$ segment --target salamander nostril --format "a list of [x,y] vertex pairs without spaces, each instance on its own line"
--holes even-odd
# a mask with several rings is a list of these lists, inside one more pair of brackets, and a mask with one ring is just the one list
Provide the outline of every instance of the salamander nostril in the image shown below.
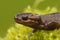
[[29,17],[25,15],[23,16],[22,17],[23,20],[27,20],[28,18]]

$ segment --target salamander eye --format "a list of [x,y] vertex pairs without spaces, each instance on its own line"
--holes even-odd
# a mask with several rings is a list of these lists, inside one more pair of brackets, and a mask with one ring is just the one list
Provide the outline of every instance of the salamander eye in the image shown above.
[[23,20],[27,20],[28,18],[29,17],[25,15],[23,16],[22,17]]

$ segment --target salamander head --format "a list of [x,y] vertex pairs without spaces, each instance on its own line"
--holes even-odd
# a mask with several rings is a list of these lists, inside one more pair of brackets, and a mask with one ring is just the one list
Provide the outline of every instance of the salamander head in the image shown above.
[[41,18],[40,17],[40,16],[30,13],[21,13],[17,14],[14,18],[17,23],[22,24],[27,26],[34,27],[40,25]]

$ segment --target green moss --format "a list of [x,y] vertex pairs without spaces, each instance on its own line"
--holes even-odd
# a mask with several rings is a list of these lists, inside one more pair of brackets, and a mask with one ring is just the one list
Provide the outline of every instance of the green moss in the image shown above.
[[[33,35],[29,38],[27,37],[29,32],[31,31],[31,28],[29,28],[25,26],[16,24],[19,28],[15,28],[13,27],[9,29],[7,35],[4,39],[5,40],[59,40],[60,38],[60,29],[51,31],[45,30],[39,30],[35,33],[33,33]],[[27,30],[28,30],[28,31],[27,32]]]

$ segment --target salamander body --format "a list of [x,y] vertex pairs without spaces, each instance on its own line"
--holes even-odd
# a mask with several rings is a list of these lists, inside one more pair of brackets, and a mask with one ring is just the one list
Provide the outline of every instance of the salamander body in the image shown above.
[[28,35],[29,38],[32,34],[33,33],[37,31],[38,30],[50,30],[59,29],[60,27],[60,12],[56,12],[58,13],[54,13],[45,15],[40,15],[29,13],[21,13],[17,14],[14,18],[16,23],[22,24],[29,27],[33,28],[33,29]]
[[54,13],[46,15],[40,15],[29,13],[21,13],[17,14],[14,18],[17,23],[25,25],[35,29],[40,29],[47,30],[51,30],[58,29],[60,26],[60,13],[58,12],[56,13]]

